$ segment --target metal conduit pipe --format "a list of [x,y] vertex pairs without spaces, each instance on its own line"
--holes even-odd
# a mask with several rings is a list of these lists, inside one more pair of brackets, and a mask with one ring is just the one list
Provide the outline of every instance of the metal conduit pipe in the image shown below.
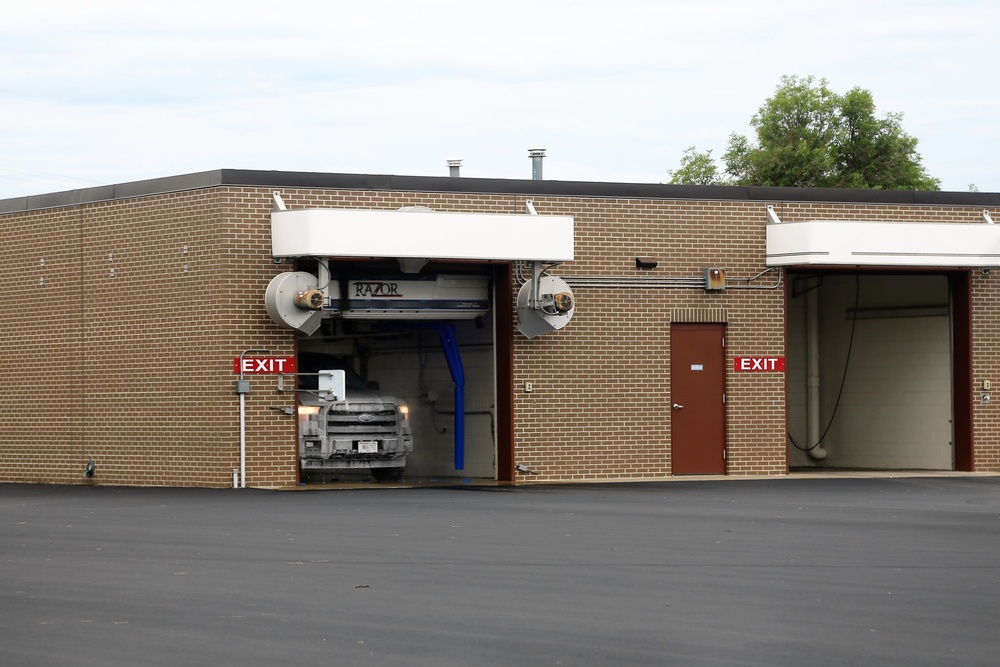
[[[748,278],[728,278],[727,281],[745,282],[745,285],[739,285],[733,284],[727,285],[727,289],[744,289],[767,290],[774,290],[779,288],[783,283],[783,270],[779,267],[771,267],[764,270],[752,277]],[[778,270],[777,279],[773,284],[767,285],[752,285],[751,283],[773,270]]]
[[[676,288],[705,289],[706,283],[704,277],[688,278],[673,278],[669,277],[659,278],[620,276],[562,276],[563,280],[572,287],[611,288]],[[783,284],[783,273],[780,268],[771,267],[749,278],[728,278],[726,289],[739,289],[772,290],[778,289]],[[755,285],[749,284],[773,270],[778,270],[777,279],[773,283],[766,285]],[[730,284],[734,282],[742,282],[747,284]]]
[[[517,261],[515,268],[515,274],[518,284],[522,285],[534,278],[535,262],[521,261]],[[544,274],[547,270],[559,265],[559,263],[550,263],[541,267],[540,271]],[[526,271],[530,275],[525,276]]]
[[612,277],[583,277],[561,276],[570,287],[626,288],[703,288],[705,284],[704,278],[666,278]]
[[827,451],[819,446],[820,432],[820,384],[819,319],[818,296],[815,289],[806,293],[806,309],[807,321],[806,325],[807,345],[807,452],[813,460],[824,460],[827,456]]

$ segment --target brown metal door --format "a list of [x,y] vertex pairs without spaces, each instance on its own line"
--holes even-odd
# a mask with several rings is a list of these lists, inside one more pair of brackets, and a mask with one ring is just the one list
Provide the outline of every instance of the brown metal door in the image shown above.
[[670,333],[671,357],[671,413],[672,471],[674,475],[695,474],[725,474],[725,373],[724,324],[672,324]]

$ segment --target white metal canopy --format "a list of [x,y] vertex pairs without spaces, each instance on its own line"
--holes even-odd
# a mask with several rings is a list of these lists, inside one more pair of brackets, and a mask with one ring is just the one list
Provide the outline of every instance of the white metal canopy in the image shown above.
[[[796,222],[774,222],[774,217],[766,226],[766,265],[771,266],[814,265],[960,267],[1000,267],[1000,225],[977,223],[924,223],[835,220],[816,220]],[[984,213],[984,222],[991,221]]]
[[428,209],[410,210],[330,209],[278,209],[271,213],[272,253],[275,257],[364,257],[563,262],[573,260],[573,216],[550,215],[436,212]]

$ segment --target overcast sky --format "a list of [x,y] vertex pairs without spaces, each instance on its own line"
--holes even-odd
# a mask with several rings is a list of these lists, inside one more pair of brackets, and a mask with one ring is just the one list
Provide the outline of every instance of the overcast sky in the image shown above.
[[446,176],[448,158],[463,158],[463,177],[531,178],[530,148],[547,148],[544,177],[553,180],[665,182],[687,146],[723,155],[730,133],[750,134],[749,121],[785,74],[825,78],[838,94],[858,86],[872,91],[879,113],[902,112],[904,130],[917,138],[926,169],[948,190],[1000,192],[1000,6],[996,0],[879,0],[814,2],[777,0],[508,0],[490,3],[473,0],[239,0],[0,0],[0,199],[223,168]]

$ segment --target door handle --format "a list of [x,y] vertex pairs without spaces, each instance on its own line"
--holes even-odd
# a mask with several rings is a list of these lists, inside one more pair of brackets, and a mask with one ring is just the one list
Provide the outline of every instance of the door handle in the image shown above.
[[677,403],[673,403],[672,408],[675,410],[683,409],[684,406],[680,404]]

